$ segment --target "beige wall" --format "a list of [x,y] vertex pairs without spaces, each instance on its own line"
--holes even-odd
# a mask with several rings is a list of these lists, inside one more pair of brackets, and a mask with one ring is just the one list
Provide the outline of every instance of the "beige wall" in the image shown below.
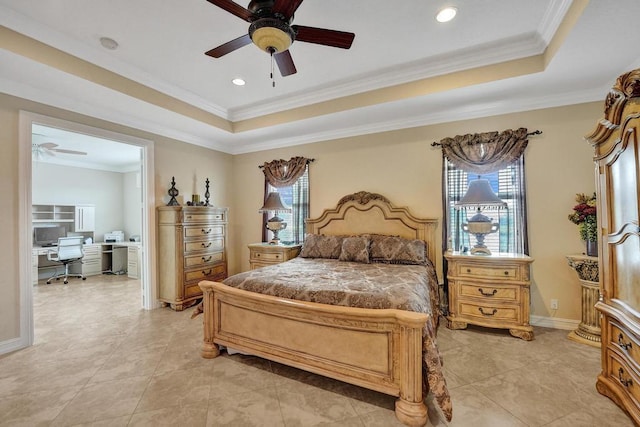
[[[530,255],[535,258],[532,273],[532,315],[580,320],[581,297],[576,274],[568,267],[565,255],[582,252],[584,248],[575,225],[568,221],[567,216],[570,212],[577,192],[592,192],[595,186],[591,147],[582,138],[602,115],[602,102],[534,111],[362,136],[234,156],[233,176],[235,214],[231,218],[231,227],[237,242],[238,265],[244,270],[249,269],[247,243],[259,241],[261,237],[261,215],[257,213],[262,201],[264,176],[258,166],[265,161],[296,156],[315,158],[310,168],[311,216],[317,216],[323,209],[334,206],[342,196],[360,190],[380,193],[388,197],[395,205],[407,205],[416,216],[442,218],[441,193],[441,150],[431,147],[431,142],[459,134],[527,127],[530,131],[541,130],[544,134],[531,138],[525,156],[527,180],[530,243]],[[559,299],[559,309],[554,312],[548,306],[551,298]]]
[[[154,180],[156,205],[165,204],[168,199],[167,192],[173,175],[181,196],[188,200],[194,190],[194,180],[197,188],[203,198],[205,177],[210,179],[210,202],[217,206],[231,206],[231,178],[232,156],[226,154],[104,121],[10,96],[0,94],[0,192],[2,199],[0,206],[0,225],[3,231],[4,250],[0,262],[0,343],[19,336],[19,292],[18,241],[19,237],[18,222],[19,181],[18,158],[18,116],[20,110],[28,111],[154,141],[154,150],[155,176]],[[231,236],[229,242],[231,260],[235,258],[232,249],[236,246]]]
[[[0,207],[0,225],[4,231],[5,253],[0,259],[0,342],[17,337],[19,332],[18,223],[18,113],[21,109],[155,141],[155,196],[157,205],[166,203],[169,184],[173,175],[183,201],[189,200],[194,191],[204,196],[204,178],[210,178],[211,201],[215,206],[230,206],[229,245],[229,271],[233,273],[249,269],[247,244],[261,240],[261,215],[257,212],[263,197],[263,175],[258,166],[265,161],[299,155],[315,158],[310,170],[311,198],[311,216],[317,216],[323,209],[334,206],[341,196],[360,190],[382,193],[397,205],[407,205],[416,216],[441,218],[441,151],[430,146],[431,142],[459,134],[523,127],[544,131],[543,135],[531,138],[526,154],[530,249],[533,258],[532,314],[576,320],[580,318],[580,293],[577,278],[566,262],[565,255],[584,251],[576,226],[567,220],[576,192],[592,192],[594,188],[591,149],[582,138],[602,115],[602,102],[513,114],[395,131],[234,156],[210,150],[6,95],[0,95],[0,193],[3,197]],[[548,305],[551,298],[560,300],[557,312],[550,311]]]

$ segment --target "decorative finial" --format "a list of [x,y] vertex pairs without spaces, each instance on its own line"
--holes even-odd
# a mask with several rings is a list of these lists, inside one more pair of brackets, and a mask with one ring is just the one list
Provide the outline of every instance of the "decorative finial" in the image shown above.
[[175,186],[175,179],[176,178],[172,177],[170,190],[169,188],[168,193],[171,197],[171,198],[167,206],[179,206],[179,204],[177,200],[176,201],[176,196],[178,196],[179,192],[179,191]]

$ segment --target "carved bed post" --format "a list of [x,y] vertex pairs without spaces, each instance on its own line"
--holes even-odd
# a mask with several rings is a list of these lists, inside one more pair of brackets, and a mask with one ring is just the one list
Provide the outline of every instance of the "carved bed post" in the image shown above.
[[203,308],[204,314],[203,318],[204,326],[204,337],[201,352],[201,356],[204,358],[214,358],[220,355],[219,347],[214,342],[214,329],[215,325],[214,318],[216,313],[213,312],[214,306],[214,293],[211,287],[211,282],[203,281],[199,283],[199,285],[203,291]]
[[404,359],[400,365],[400,396],[395,405],[395,410],[396,416],[403,424],[411,426],[424,426],[427,421],[427,409],[423,399],[423,382],[421,373],[423,361],[422,358],[422,326],[416,326],[403,325],[400,329],[400,353],[398,357]]

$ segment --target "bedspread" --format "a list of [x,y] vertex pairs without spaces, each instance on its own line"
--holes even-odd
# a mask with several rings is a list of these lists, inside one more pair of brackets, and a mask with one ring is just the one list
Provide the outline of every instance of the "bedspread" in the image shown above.
[[384,309],[398,309],[429,314],[429,319],[423,329],[423,378],[425,392],[431,390],[447,419],[451,421],[452,409],[450,397],[442,371],[442,362],[436,342],[436,331],[440,313],[438,291],[438,283],[435,271],[432,265],[405,265],[373,263],[369,264],[339,261],[334,259],[304,258],[296,258],[287,262],[234,275],[222,281],[226,285],[252,292],[284,298],[326,304],[363,308]]

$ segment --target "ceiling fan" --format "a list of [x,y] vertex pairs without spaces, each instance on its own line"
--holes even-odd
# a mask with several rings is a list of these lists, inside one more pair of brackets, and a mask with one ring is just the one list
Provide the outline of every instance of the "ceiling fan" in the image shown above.
[[87,153],[80,151],[56,148],[59,145],[51,142],[47,142],[43,143],[32,143],[32,153],[38,156],[45,155],[55,156],[56,153],[72,154],[77,155],[87,155]]
[[295,12],[303,0],[251,0],[247,9],[231,0],[206,0],[209,2],[250,23],[248,33],[208,51],[204,54],[215,58],[219,58],[231,52],[251,43],[270,54],[275,61],[283,77],[297,73],[294,62],[288,49],[295,40],[299,41],[347,49],[351,47],[355,34],[347,32],[305,26],[291,25]]

